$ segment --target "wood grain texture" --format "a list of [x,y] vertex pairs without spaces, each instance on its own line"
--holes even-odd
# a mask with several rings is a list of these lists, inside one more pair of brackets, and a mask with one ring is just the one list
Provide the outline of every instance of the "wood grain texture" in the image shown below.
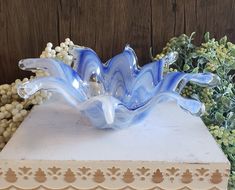
[[0,0],[0,83],[12,82],[17,78],[22,78],[30,73],[19,71],[17,64],[20,59],[31,57],[38,57],[48,41],[56,45],[67,37],[70,37],[75,43],[93,48],[99,55],[104,62],[114,55],[122,51],[125,44],[129,44],[136,50],[140,66],[149,61],[149,48],[153,47],[153,53],[159,52],[170,38],[184,33],[189,34],[194,31],[198,32],[195,39],[198,44],[201,40],[203,35],[206,31],[210,31],[212,35],[219,38],[226,34],[231,41],[235,42],[235,0],[134,0],[36,0]]

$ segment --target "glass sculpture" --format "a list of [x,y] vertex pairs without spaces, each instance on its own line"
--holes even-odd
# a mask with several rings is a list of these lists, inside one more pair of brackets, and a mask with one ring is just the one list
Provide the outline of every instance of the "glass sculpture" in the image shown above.
[[180,94],[182,90],[189,81],[202,86],[214,86],[219,82],[219,78],[215,75],[211,73],[202,73],[192,74],[180,72],[173,72],[165,73],[163,69],[177,60],[177,52],[172,52],[161,59],[145,65],[142,67],[137,66],[137,57],[132,47],[126,46],[123,52],[115,56],[103,64],[95,52],[91,49],[86,47],[74,46],[70,51],[74,58],[72,68],[59,60],[50,58],[40,58],[24,59],[19,62],[19,67],[24,70],[45,70],[50,76],[41,77],[31,80],[18,86],[18,94],[23,98],[27,98],[42,89],[44,89],[62,94],[66,100],[88,118],[93,126],[99,128],[123,128],[128,126],[132,123],[140,121],[157,103],[174,100],[180,107],[194,115],[200,116],[204,110],[204,106],[198,99],[188,99],[181,96]]

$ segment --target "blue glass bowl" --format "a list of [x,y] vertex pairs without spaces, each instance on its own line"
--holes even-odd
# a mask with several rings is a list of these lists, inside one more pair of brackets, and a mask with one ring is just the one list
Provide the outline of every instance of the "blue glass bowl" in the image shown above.
[[219,78],[215,74],[207,73],[191,74],[179,72],[164,73],[164,67],[173,63],[177,58],[178,53],[172,52],[161,59],[145,65],[142,67],[137,66],[137,58],[133,49],[128,46],[126,46],[123,52],[115,56],[104,64],[100,60],[96,53],[91,49],[86,47],[74,46],[70,51],[74,58],[73,64],[73,68],[56,59],[48,58],[42,58],[24,59],[19,62],[19,67],[24,70],[43,70],[49,73],[49,76],[37,78],[18,86],[18,94],[23,98],[27,98],[42,89],[59,92],[65,97],[67,101],[87,117],[88,117],[93,126],[99,128],[121,128],[126,127],[133,122],[138,121],[146,115],[150,109],[158,103],[171,100],[175,100],[180,107],[195,115],[202,115],[205,106],[199,101],[195,99],[187,99],[181,96],[180,93],[188,81],[204,86],[214,86],[219,82]]

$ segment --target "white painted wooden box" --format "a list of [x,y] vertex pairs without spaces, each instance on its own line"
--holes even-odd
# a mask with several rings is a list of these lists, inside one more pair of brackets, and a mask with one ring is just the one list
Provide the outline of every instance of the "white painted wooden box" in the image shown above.
[[79,113],[64,102],[62,98],[54,96],[49,102],[35,107],[16,132],[12,138],[0,154],[0,189],[55,189],[102,190],[106,189],[115,190],[133,189],[147,190],[226,190],[228,180],[230,165],[227,159],[210,134],[200,118],[191,115],[185,112],[176,106],[174,102],[161,104],[157,105],[143,121],[126,129],[120,130],[102,130],[94,129]]

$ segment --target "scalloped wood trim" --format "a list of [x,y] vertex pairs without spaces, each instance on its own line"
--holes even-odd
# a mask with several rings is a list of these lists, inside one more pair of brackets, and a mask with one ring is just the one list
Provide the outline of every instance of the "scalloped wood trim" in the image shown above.
[[[39,186],[35,188],[25,189],[24,187],[24,189],[17,187],[13,185],[7,188],[1,189],[0,190],[112,190],[107,188],[106,188],[99,185],[95,187],[88,189],[80,189],[79,187],[79,189],[72,186],[71,185],[64,188],[54,189],[48,188],[42,185]],[[114,190],[137,190],[137,189],[130,186],[125,186],[125,187],[117,189]],[[157,186],[154,187],[149,189],[144,189],[147,190],[165,190],[167,189],[163,189]],[[175,190],[194,190],[186,186],[178,189]],[[213,187],[207,190],[221,190],[217,188],[215,188],[217,187]]]
[[111,187],[116,190],[130,189],[135,190],[139,187],[143,190],[166,190],[170,189],[179,190],[195,190],[199,187],[204,190],[222,190],[226,189],[229,175],[229,166],[222,164],[174,164],[168,163],[140,162],[142,163],[128,161],[118,163],[115,161],[104,162],[96,161],[71,161],[67,162],[61,161],[15,161],[8,161],[0,163],[0,190],[8,188],[10,190],[15,188],[10,189],[7,187],[18,187],[24,189],[33,189],[40,190],[40,184],[49,189],[59,190],[68,187],[80,190],[84,189],[89,190],[95,189],[105,190],[103,187],[107,189]]
[[214,171],[204,168],[198,168],[194,171],[187,169],[182,171],[178,168],[174,167],[167,168],[166,170],[157,169],[151,172],[150,173],[150,168],[144,167],[140,167],[133,170],[129,168],[122,170],[118,167],[113,166],[109,168],[103,169],[97,169],[93,170],[90,168],[85,166],[75,169],[68,168],[63,171],[60,167],[48,167],[46,170],[39,167],[35,171],[30,167],[24,167],[26,166],[16,169],[8,168],[5,172],[1,172],[0,175],[6,182],[13,183],[17,182],[19,178],[26,180],[33,180],[38,183],[42,183],[47,182],[48,178],[52,178],[53,180],[57,180],[62,177],[63,181],[67,183],[71,183],[75,182],[79,178],[85,181],[89,178],[94,182],[98,184],[105,182],[108,178],[112,181],[119,179],[123,181],[124,183],[129,184],[133,182],[139,177],[142,182],[149,178],[154,183],[161,184],[165,179],[172,183],[173,183],[176,178],[180,180],[182,184],[189,184],[193,182],[193,178],[197,178],[199,182],[207,179],[212,184],[218,184],[222,182],[223,178],[227,178],[229,170],[223,171],[216,169]]

